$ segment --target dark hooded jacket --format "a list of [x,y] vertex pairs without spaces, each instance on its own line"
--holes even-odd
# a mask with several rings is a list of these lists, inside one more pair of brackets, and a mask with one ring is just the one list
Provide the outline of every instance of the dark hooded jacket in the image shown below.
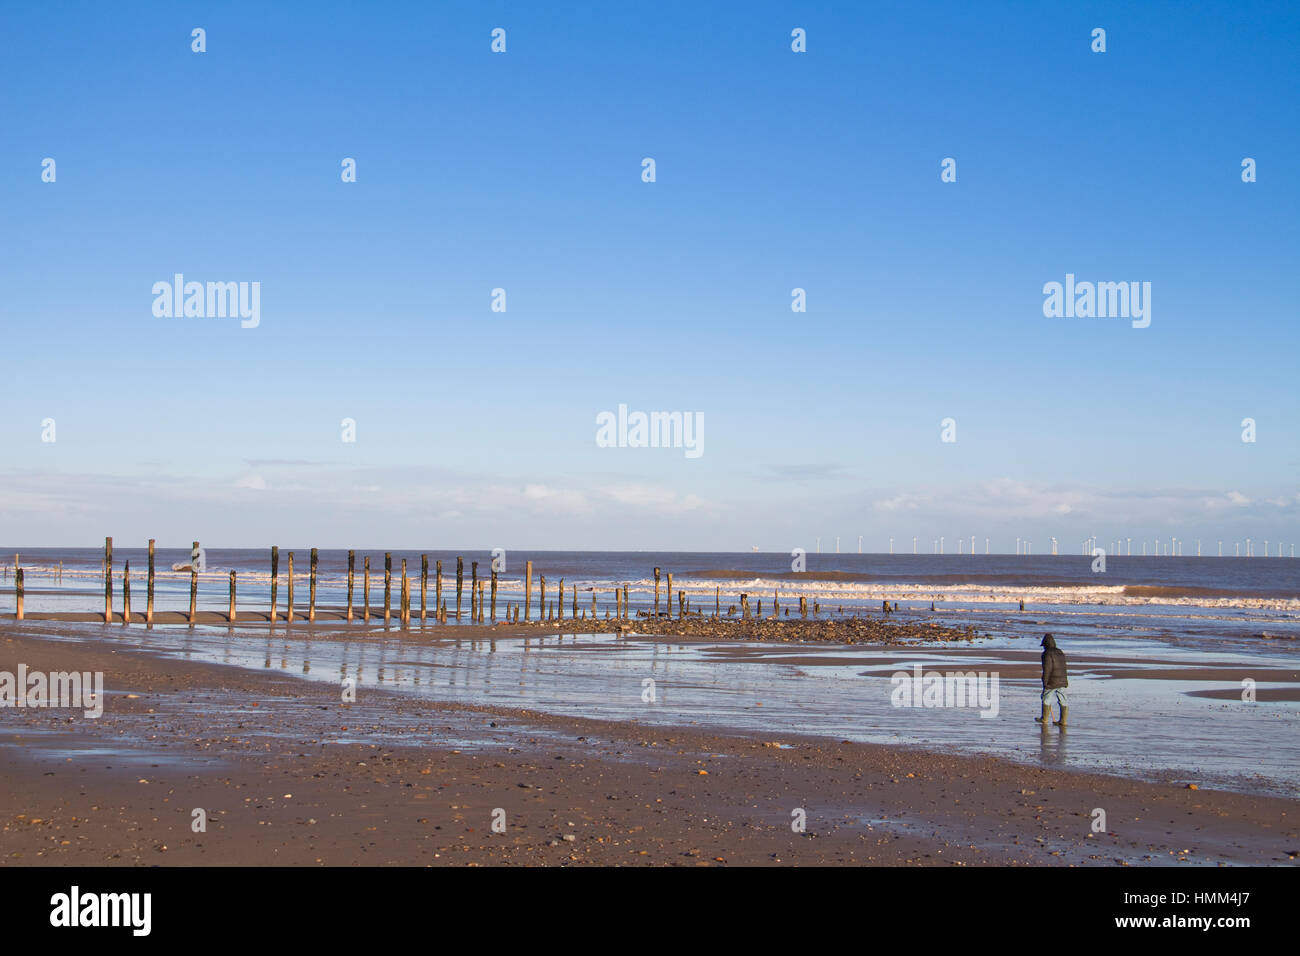
[[1045,636],[1042,642],[1043,649],[1042,658],[1042,681],[1044,689],[1063,688],[1068,687],[1066,658],[1063,652],[1057,648],[1053,637],[1049,634]]

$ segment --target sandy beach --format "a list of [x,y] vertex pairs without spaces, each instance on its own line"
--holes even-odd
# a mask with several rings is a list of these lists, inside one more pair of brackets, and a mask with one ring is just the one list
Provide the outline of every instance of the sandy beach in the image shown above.
[[[845,864],[922,865],[1179,865],[1292,864],[1300,848],[1300,800],[1032,765],[993,757],[848,742],[771,730],[741,735],[432,700],[370,686],[346,704],[336,686],[284,672],[177,659],[113,642],[121,627],[43,635],[12,623],[0,625],[0,669],[103,671],[105,714],[95,721],[58,709],[0,711],[0,757],[8,786],[3,797],[4,861],[11,865],[514,864],[683,865]],[[1059,728],[1041,729],[1029,722],[1025,735],[1044,738],[1045,753],[1062,738]],[[1106,830],[1094,833],[1095,809],[1106,811]],[[206,832],[192,830],[196,809],[206,813]],[[323,626],[309,636],[315,643],[334,640]],[[1028,647],[1013,666],[1035,667]],[[497,640],[516,639],[518,633],[497,629]]]

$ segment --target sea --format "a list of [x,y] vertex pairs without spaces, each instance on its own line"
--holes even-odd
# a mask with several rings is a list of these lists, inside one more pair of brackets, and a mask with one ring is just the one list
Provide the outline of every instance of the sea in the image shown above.
[[[662,611],[667,608],[668,575],[672,575],[674,612],[684,592],[692,609],[707,614],[739,607],[742,593],[769,614],[774,600],[793,615],[802,596],[823,618],[880,612],[883,601],[939,622],[1002,630],[1029,627],[1212,644],[1300,636],[1300,559],[1285,557],[1106,557],[1103,571],[1091,555],[791,554],[754,552],[626,552],[475,550],[354,551],[354,601],[361,606],[365,559],[369,558],[372,608],[382,603],[386,559],[392,570],[392,600],[396,603],[403,560],[417,607],[423,561],[428,565],[427,603],[432,607],[440,561],[443,599],[454,609],[458,560],[461,568],[463,609],[468,610],[473,580],[489,580],[496,565],[499,613],[523,601],[525,569],[532,563],[534,620],[545,578],[549,605],[563,582],[568,617],[576,589],[579,612],[591,613],[593,597],[598,616],[615,609],[615,591],[626,586],[633,614],[653,608],[658,568]],[[14,556],[24,568],[27,613],[103,610],[103,549],[6,548],[0,550],[1,588],[12,593]],[[236,572],[239,607],[269,607],[271,579],[271,549],[203,549],[198,588],[200,610],[225,610],[229,599],[229,571]],[[159,547],[155,556],[157,610],[188,609],[191,550]],[[349,551],[323,548],[318,553],[318,608],[346,605]],[[135,607],[143,608],[147,549],[116,547],[113,553],[114,590],[118,604],[128,563]],[[285,607],[289,555],[294,557],[295,607],[307,602],[311,547],[279,548],[277,605]]]

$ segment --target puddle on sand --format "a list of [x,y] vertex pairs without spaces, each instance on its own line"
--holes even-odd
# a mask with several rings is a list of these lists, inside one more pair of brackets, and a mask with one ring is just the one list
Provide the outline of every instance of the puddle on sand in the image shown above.
[[[1270,792],[1295,797],[1300,781],[1300,708],[1289,702],[1242,703],[1188,696],[1187,691],[1219,688],[1214,682],[1071,677],[1071,726],[1067,732],[1038,725],[1039,689],[1037,678],[999,678],[995,708],[957,707],[893,707],[889,675],[923,661],[926,670],[997,673],[1009,663],[998,651],[1037,651],[1022,640],[1002,639],[977,647],[882,648],[878,646],[690,644],[595,634],[439,641],[307,639],[281,631],[261,636],[218,628],[157,628],[116,632],[115,644],[183,658],[286,673],[336,684],[353,677],[359,696],[370,686],[440,701],[535,710],[551,714],[748,733],[769,741],[792,734],[994,755],[1032,764],[1191,781],[1251,792]],[[1226,667],[1295,667],[1296,655],[1253,650],[1184,650],[1151,641],[1080,638],[1070,646],[1074,655],[1149,660],[1178,667],[1212,663]],[[483,746],[483,738],[472,734],[464,746]]]
[[42,756],[69,762],[78,767],[101,761],[104,767],[125,766],[141,768],[210,766],[222,763],[219,758],[193,753],[160,753],[153,742],[130,737],[101,739],[89,734],[81,736],[76,744],[62,745],[67,737],[65,729],[25,727],[0,733],[0,747],[27,748],[38,748]]
[[[1177,865],[1177,857],[1128,846],[1121,846],[1107,834],[1092,835],[1080,843],[1065,839],[1018,837],[1010,833],[992,837],[982,831],[977,839],[972,839],[970,832],[957,823],[937,824],[933,821],[900,814],[870,817],[848,810],[839,811],[827,810],[819,814],[829,824],[838,828],[858,829],[883,836],[910,836],[926,839],[936,844],[959,848],[1002,851],[1037,855],[1044,851],[1071,865],[1119,864],[1124,865]],[[1199,865],[1239,865],[1221,856],[1197,854],[1194,858]]]

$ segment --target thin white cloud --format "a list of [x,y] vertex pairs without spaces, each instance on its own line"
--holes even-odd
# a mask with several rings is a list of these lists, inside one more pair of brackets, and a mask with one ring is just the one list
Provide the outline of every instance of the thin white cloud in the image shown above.
[[621,505],[671,513],[676,513],[695,510],[703,506],[703,500],[695,495],[680,496],[671,489],[660,486],[637,484],[608,487],[603,492],[614,501]]
[[873,506],[878,510],[890,512],[897,511],[914,511],[930,505],[932,500],[929,496],[906,493],[897,495],[876,501]]

